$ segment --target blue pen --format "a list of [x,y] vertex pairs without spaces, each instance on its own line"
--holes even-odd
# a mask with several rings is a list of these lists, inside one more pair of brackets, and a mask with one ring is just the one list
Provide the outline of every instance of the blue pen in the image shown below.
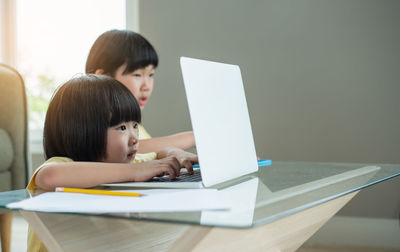
[[267,160],[261,159],[259,160],[258,161],[258,165],[259,167],[268,166],[272,164],[272,161],[271,160]]
[[[261,159],[262,160],[258,160],[258,166],[261,167],[268,166],[272,164],[272,161],[271,160],[267,160]],[[201,167],[197,164],[198,165],[193,165],[193,168],[199,168]]]

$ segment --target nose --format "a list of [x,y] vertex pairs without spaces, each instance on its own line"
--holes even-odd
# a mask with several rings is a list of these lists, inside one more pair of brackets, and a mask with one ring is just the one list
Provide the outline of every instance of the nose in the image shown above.
[[129,144],[128,142],[129,146],[137,145],[136,144],[138,143],[138,140],[136,136],[131,136],[129,140]]
[[141,86],[141,90],[144,91],[148,91],[150,88],[150,83],[151,85],[150,81],[151,82],[150,78],[146,77],[143,79],[143,81]]
[[131,146],[136,145],[138,142],[138,131],[136,129],[132,129],[130,132],[130,135],[128,145]]

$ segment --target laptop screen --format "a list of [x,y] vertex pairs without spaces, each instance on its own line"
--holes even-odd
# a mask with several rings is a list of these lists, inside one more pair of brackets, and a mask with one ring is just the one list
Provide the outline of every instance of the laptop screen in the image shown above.
[[208,187],[258,170],[257,160],[253,137],[240,69],[237,65],[226,64],[184,57],[180,60],[183,78],[196,145],[202,176],[204,186]]

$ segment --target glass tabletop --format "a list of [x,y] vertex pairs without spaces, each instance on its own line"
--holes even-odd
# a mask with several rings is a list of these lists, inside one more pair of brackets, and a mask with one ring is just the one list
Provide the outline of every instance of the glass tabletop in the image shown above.
[[[172,212],[168,213],[163,212],[155,213],[116,213],[100,214],[101,217],[150,220],[167,222],[193,224],[209,226],[244,228],[261,225],[281,218],[339,197],[398,176],[400,175],[400,164],[367,164],[345,163],[318,163],[284,162],[273,162],[272,166],[260,167],[258,172],[240,178],[214,187],[222,191],[233,200],[233,207],[227,211]],[[0,208],[6,208],[7,204],[28,198],[39,193],[26,190],[16,190],[0,193]],[[99,216],[99,214],[87,214],[71,213],[80,215]]]

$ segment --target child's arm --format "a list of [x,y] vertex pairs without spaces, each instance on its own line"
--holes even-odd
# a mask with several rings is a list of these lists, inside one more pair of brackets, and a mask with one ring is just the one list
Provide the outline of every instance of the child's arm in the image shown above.
[[173,147],[185,150],[191,148],[195,146],[194,136],[192,131],[187,131],[189,132],[184,132],[168,136],[146,139],[139,140],[139,153],[158,152],[162,150],[163,148],[168,147]]
[[74,187],[87,188],[96,186],[105,183],[112,183],[128,181],[146,181],[156,176],[168,175],[172,178],[179,176],[181,166],[177,158],[171,156],[166,158],[136,164],[132,163],[125,164],[121,163],[87,162],[77,162],[55,163],[46,165],[41,168],[36,175],[35,182],[37,186],[45,190],[53,190],[57,187]]

